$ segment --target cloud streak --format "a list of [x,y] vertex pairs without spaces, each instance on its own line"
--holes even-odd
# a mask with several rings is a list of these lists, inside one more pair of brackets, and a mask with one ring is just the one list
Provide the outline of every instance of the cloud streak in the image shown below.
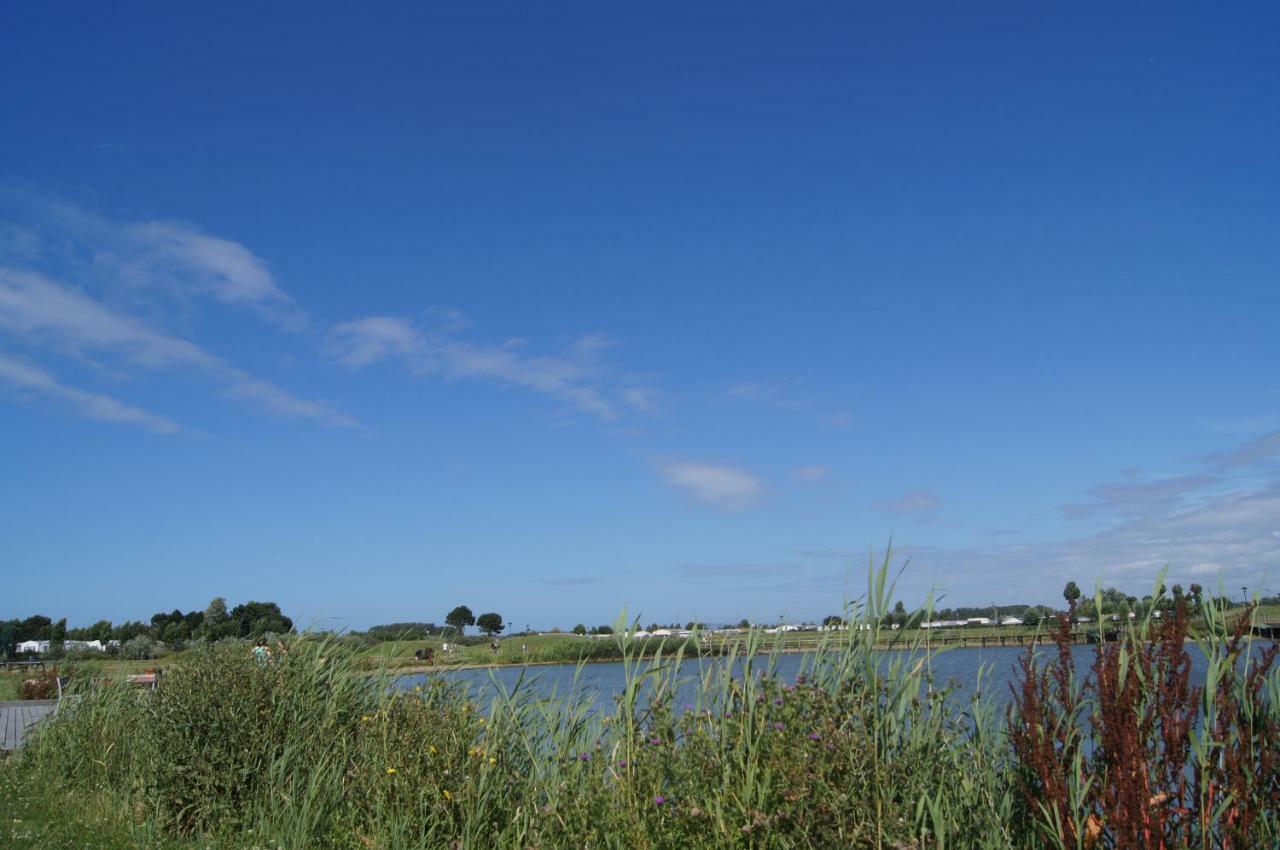
[[602,335],[591,335],[580,338],[564,356],[527,355],[523,350],[523,340],[512,340],[502,345],[480,344],[457,338],[458,323],[424,332],[405,319],[388,316],[370,316],[336,325],[329,334],[331,347],[340,363],[357,370],[385,361],[403,361],[412,372],[421,375],[436,375],[453,380],[463,379],[492,380],[558,400],[607,423],[620,419],[622,407],[643,411],[652,405],[652,391],[644,387],[622,385],[606,373],[596,360],[596,354],[611,345]]
[[883,513],[898,516],[907,516],[925,514],[936,510],[941,505],[941,501],[932,491],[925,489],[917,489],[902,494],[895,498],[874,502],[873,506]]
[[95,420],[133,424],[157,433],[170,434],[180,430],[176,424],[165,418],[126,404],[106,395],[83,390],[63,384],[47,372],[16,360],[0,356],[0,380],[14,387],[68,403],[77,409],[86,417]]
[[[11,190],[3,195],[27,223],[28,242],[59,246],[55,260],[76,276],[117,290],[158,291],[184,298],[208,297],[227,305],[247,308],[269,322],[289,330],[301,330],[307,323],[306,316],[294,299],[280,288],[265,261],[239,242],[205,233],[189,223],[167,220],[115,221],[65,202]],[[28,256],[39,253],[28,249]]]
[[194,368],[223,384],[230,397],[250,400],[261,408],[281,416],[313,419],[333,426],[350,427],[357,422],[323,403],[300,399],[227,363],[187,340],[161,332],[135,318],[112,310],[84,293],[38,273],[0,267],[0,329],[33,343],[87,359],[96,356],[114,357],[125,364],[150,369]]
[[660,472],[668,485],[685,493],[698,501],[726,511],[737,511],[745,509],[755,504],[763,492],[763,486],[759,479],[748,471],[737,467],[692,461],[672,461],[661,465]]

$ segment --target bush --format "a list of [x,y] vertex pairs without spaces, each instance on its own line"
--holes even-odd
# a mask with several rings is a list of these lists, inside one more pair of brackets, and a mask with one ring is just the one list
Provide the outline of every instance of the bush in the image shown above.
[[154,658],[158,646],[155,640],[145,635],[139,635],[124,642],[121,646],[120,657],[127,660],[142,660]]
[[59,694],[58,685],[58,670],[52,669],[41,673],[35,676],[26,679],[21,683],[19,691],[19,700],[45,700],[57,698]]

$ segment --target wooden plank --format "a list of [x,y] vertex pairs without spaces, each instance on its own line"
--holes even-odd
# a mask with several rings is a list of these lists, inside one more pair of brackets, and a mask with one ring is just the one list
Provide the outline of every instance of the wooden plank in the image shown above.
[[21,746],[27,735],[28,730],[52,714],[56,707],[56,701],[41,701],[12,702],[0,703],[0,750],[14,750]]

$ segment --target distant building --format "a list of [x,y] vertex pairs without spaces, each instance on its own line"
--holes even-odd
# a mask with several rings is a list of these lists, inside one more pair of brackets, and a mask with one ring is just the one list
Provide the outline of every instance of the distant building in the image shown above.
[[1023,625],[1023,620],[1019,618],[1011,616],[1006,616],[1000,620],[1000,626],[1018,626]]
[[992,625],[994,624],[992,619],[984,617],[973,617],[966,620],[964,624],[971,625]]
[[64,648],[69,651],[72,650],[91,651],[104,652],[105,648],[100,640],[95,639],[91,641],[71,640],[65,641]]
[[18,643],[15,652],[22,653],[29,653],[44,654],[48,652],[52,642],[48,640],[31,640]]

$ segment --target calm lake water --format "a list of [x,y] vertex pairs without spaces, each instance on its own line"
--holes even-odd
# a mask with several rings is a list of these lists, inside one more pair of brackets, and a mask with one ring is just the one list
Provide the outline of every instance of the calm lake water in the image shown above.
[[[524,676],[525,686],[546,697],[578,694],[593,701],[598,709],[610,710],[614,703],[613,698],[624,690],[623,665],[619,662],[602,662],[579,666],[570,664],[522,667],[512,666],[452,671],[441,674],[446,678],[465,683],[475,698],[483,703],[491,697],[495,684],[509,690]],[[1008,704],[1012,697],[1010,685],[1018,680],[1018,662],[1026,649],[1011,647],[988,647],[984,648],[956,648],[933,653],[932,665],[936,683],[954,682],[957,687],[956,697],[967,698],[981,685],[981,694],[1001,706]],[[681,670],[682,688],[676,702],[692,701],[700,673],[706,666],[727,663],[716,659],[696,660],[684,662]],[[778,656],[776,674],[786,682],[791,682],[814,662],[811,655],[795,653]],[[1189,647],[1192,664],[1192,685],[1203,684],[1207,662],[1197,648]],[[1078,673],[1086,673],[1094,662],[1094,647],[1081,645],[1073,648]],[[399,682],[403,688],[422,683],[426,676],[406,676]],[[764,670],[766,659],[759,655],[754,662],[758,670]],[[886,662],[893,654],[885,652]]]

